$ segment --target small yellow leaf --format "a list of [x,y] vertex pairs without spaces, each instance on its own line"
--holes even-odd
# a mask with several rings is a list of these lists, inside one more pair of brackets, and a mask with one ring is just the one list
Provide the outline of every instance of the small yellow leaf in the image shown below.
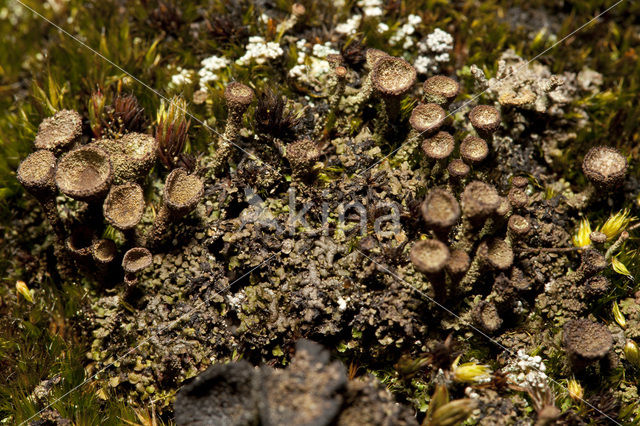
[[578,381],[573,378],[568,381],[568,383],[567,387],[569,394],[569,396],[575,401],[581,401],[584,395],[584,390],[583,388]]
[[626,276],[631,279],[633,280],[633,277],[625,265],[615,257],[611,259],[611,261],[613,269],[616,273]]
[[102,400],[108,400],[108,397],[104,389],[101,388],[96,392],[96,396]]
[[613,239],[626,228],[630,221],[635,220],[635,218],[629,217],[630,209],[624,209],[615,214],[610,216],[607,220],[598,230],[603,233],[607,236],[607,240],[610,241]]
[[491,370],[488,365],[483,365],[470,362],[459,365],[460,355],[452,364],[453,379],[458,382],[465,382],[469,383],[476,382],[486,382],[490,380],[491,376]]
[[625,345],[624,350],[625,356],[628,362],[635,366],[636,368],[640,368],[640,350],[637,345],[632,339],[628,339]]
[[18,280],[16,283],[16,289],[18,293],[18,294],[22,295],[25,299],[26,300],[31,303],[35,303],[32,295],[28,287],[24,281]]
[[618,305],[616,300],[616,302],[614,302],[613,309],[612,309],[615,321],[624,329],[626,325],[626,321],[624,316],[620,310]]
[[586,218],[581,220],[577,232],[573,235],[572,239],[574,246],[579,247],[585,247],[591,245],[590,235],[592,231],[589,221]]

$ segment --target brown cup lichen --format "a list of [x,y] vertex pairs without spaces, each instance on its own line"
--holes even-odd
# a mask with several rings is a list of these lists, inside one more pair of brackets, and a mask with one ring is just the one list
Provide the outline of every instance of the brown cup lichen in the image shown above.
[[486,105],[479,105],[474,107],[469,114],[469,119],[474,129],[475,129],[479,136],[490,141],[492,135],[498,128],[501,122],[501,116],[499,111],[494,107]]
[[450,162],[447,168],[450,178],[451,179],[458,181],[467,176],[470,171],[470,167],[461,159],[454,159],[450,161]]
[[438,234],[442,236],[446,235],[451,228],[457,223],[460,217],[460,207],[458,202],[451,192],[440,188],[436,188],[429,191],[425,199],[421,205],[421,210],[422,216],[426,224]]
[[387,53],[381,50],[373,48],[368,48],[365,52],[365,56],[366,62],[370,70],[372,70],[380,58],[389,57]]
[[514,187],[509,190],[507,197],[511,206],[515,209],[522,209],[527,207],[529,203],[529,198],[524,189],[518,187]]
[[92,247],[96,238],[93,230],[87,226],[83,225],[77,225],[72,229],[70,234],[66,241],[66,248],[75,261],[84,262],[92,257]]
[[611,281],[606,277],[602,275],[597,275],[588,279],[584,284],[583,289],[585,296],[595,299],[604,295],[610,290],[611,286]]
[[227,85],[224,92],[224,95],[228,110],[228,115],[223,135],[218,138],[218,143],[213,162],[208,166],[214,171],[216,171],[227,162],[231,153],[233,144],[238,140],[240,130],[242,129],[242,120],[245,113],[255,97],[254,91],[248,86],[239,82],[232,82]]
[[507,270],[512,266],[514,258],[514,254],[510,243],[500,238],[491,238],[481,242],[478,248],[478,254],[484,263],[488,264],[492,268],[496,270]]
[[483,161],[487,156],[489,152],[488,146],[485,140],[481,138],[472,136],[467,136],[460,145],[460,154],[462,158],[468,163],[477,164]]
[[433,136],[424,140],[422,144],[422,149],[426,157],[432,160],[442,160],[449,157],[455,147],[455,141],[452,135],[447,132],[441,131]]
[[523,176],[514,176],[511,181],[511,183],[513,187],[523,189],[527,187],[529,183],[529,179]]
[[298,178],[310,176],[313,174],[313,166],[318,160],[320,156],[320,150],[316,143],[309,139],[302,139],[292,143],[286,147],[286,157],[290,163],[293,173],[293,178]]
[[122,231],[127,231],[133,229],[141,220],[145,206],[142,188],[138,184],[132,183],[126,183],[121,185],[116,185],[111,188],[103,204],[103,213],[107,222],[115,228]]
[[122,266],[125,273],[125,282],[129,288],[138,283],[138,273],[152,265],[152,255],[150,251],[143,247],[136,247],[130,249],[123,255]]
[[423,84],[423,89],[425,98],[428,102],[432,102],[441,105],[446,108],[458,95],[460,86],[458,82],[451,78],[441,75],[437,75],[427,79]]
[[147,238],[147,246],[154,247],[162,241],[166,236],[169,223],[184,216],[193,210],[202,197],[204,192],[204,186],[202,180],[194,174],[190,174],[185,170],[181,168],[175,169],[167,176],[163,193],[163,203],[157,214],[152,227]]
[[91,249],[91,253],[92,257],[98,268],[104,271],[107,266],[111,264],[114,260],[117,254],[117,247],[114,241],[109,239],[98,239],[93,242]]
[[76,111],[70,110],[60,110],[51,117],[46,118],[40,123],[34,143],[36,150],[45,149],[58,154],[72,147],[80,139],[82,132],[82,118]]
[[585,318],[579,318],[568,321],[563,328],[563,342],[569,358],[571,365],[577,373],[593,362],[603,359],[611,349],[613,345],[613,338],[610,331],[605,325],[597,323]]
[[469,255],[465,251],[457,249],[453,249],[455,250],[451,250],[450,255],[449,261],[447,262],[446,269],[453,279],[458,279],[464,275],[469,269],[471,262]]
[[416,81],[417,73],[414,67],[404,59],[390,56],[384,56],[377,60],[373,68],[372,81],[375,88],[383,97],[397,97],[407,94],[411,89]]
[[420,135],[424,134],[428,136],[439,130],[445,122],[446,116],[446,112],[438,105],[434,103],[426,103],[428,104],[419,103],[413,110],[409,120],[412,130],[416,132]]
[[57,186],[62,193],[74,199],[82,201],[93,202],[102,199],[106,194],[109,189],[112,178],[112,167],[108,154],[103,150],[95,146],[83,146],[64,154],[58,163],[55,178]]
[[108,153],[113,167],[113,176],[114,183],[118,184],[126,182],[140,182],[144,180],[155,163],[157,158],[158,146],[157,140],[152,135],[137,133],[127,133],[117,140],[101,139],[91,144],[97,146]]
[[496,332],[502,325],[503,321],[499,314],[498,310],[494,303],[482,299],[473,309],[471,313],[471,316],[477,326],[485,332],[490,333]]
[[56,167],[56,158],[52,152],[47,150],[39,150],[26,157],[20,164],[17,171],[17,178],[26,190],[28,192],[35,196],[41,204],[44,212],[60,243],[64,241],[65,237],[64,225],[60,219],[55,199],[56,191],[55,175]]
[[509,217],[507,228],[508,234],[511,240],[512,241],[516,241],[526,236],[531,230],[531,225],[529,221],[525,217],[515,214]]
[[582,165],[582,170],[587,178],[596,188],[604,190],[609,190],[617,187],[621,185],[625,178],[628,166],[627,160],[617,149],[604,146],[597,146],[590,149],[584,158]]
[[406,61],[404,59],[390,56],[385,56],[378,59],[373,68],[371,75],[371,80],[376,92],[381,95],[385,105],[386,116],[386,120],[395,121],[399,115],[401,98],[411,90],[417,78],[417,73],[414,67]]
[[471,181],[465,188],[461,196],[461,203],[464,216],[473,221],[477,220],[481,220],[492,214],[499,206],[501,202],[501,198],[498,194],[494,186],[488,184],[480,181]]
[[604,255],[598,251],[593,249],[586,249],[582,251],[580,268],[574,273],[578,276],[578,281],[582,281],[595,275],[605,269],[609,265]]
[[446,293],[444,269],[450,258],[450,251],[446,244],[438,240],[431,239],[417,241],[413,246],[410,252],[411,261],[416,270],[422,273],[427,277],[433,288],[436,300],[444,300]]

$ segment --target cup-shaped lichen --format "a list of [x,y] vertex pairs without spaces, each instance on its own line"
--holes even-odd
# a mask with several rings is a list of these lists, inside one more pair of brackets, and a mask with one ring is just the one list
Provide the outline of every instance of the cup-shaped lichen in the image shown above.
[[166,179],[163,196],[164,204],[174,217],[184,216],[196,206],[203,194],[204,186],[199,177],[194,174],[188,174],[186,170],[178,168],[171,172]]
[[449,157],[449,156],[453,151],[455,147],[455,141],[452,135],[447,132],[441,131],[433,136],[424,140],[422,144],[422,149],[426,157],[432,160],[443,160]]
[[416,80],[417,74],[415,68],[404,59],[390,56],[386,56],[377,60],[373,68],[371,79],[376,92],[380,94],[384,100],[387,120],[395,121],[399,114],[400,110],[400,99],[411,90]]
[[488,333],[492,333],[498,330],[502,325],[503,321],[499,314],[498,310],[494,303],[486,300],[482,300],[472,309],[471,316],[475,324],[484,331]]
[[438,105],[434,103],[429,103],[425,104],[421,103],[414,108],[410,117],[409,122],[413,130],[420,135],[430,136],[441,128],[445,121],[446,117],[446,112]]
[[60,242],[64,240],[65,236],[64,227],[58,213],[57,206],[55,200],[56,186],[55,181],[56,159],[53,153],[47,150],[39,150],[29,155],[25,160],[20,163],[17,172],[17,178],[27,191],[35,196],[41,204],[45,214]]
[[147,238],[147,246],[154,247],[162,241],[167,235],[167,229],[171,221],[181,218],[193,210],[202,197],[204,192],[204,186],[202,180],[194,174],[190,174],[185,170],[181,168],[175,169],[167,176],[163,193],[163,203],[157,214],[150,232]]
[[368,48],[365,52],[365,59],[368,67],[372,71],[377,62],[382,58],[389,57],[387,53],[381,50],[373,48]]
[[46,149],[58,154],[72,147],[79,140],[82,133],[82,118],[76,111],[70,110],[61,110],[51,117],[46,118],[40,123],[34,143],[36,149]]
[[76,225],[71,231],[70,235],[66,241],[66,248],[75,260],[80,261],[87,261],[92,255],[92,246],[96,238],[93,230],[89,227],[85,225]]
[[454,159],[449,162],[447,169],[449,176],[449,180],[453,183],[457,185],[470,173],[470,167],[461,159]]
[[485,140],[481,138],[472,136],[469,136],[464,139],[460,145],[460,154],[463,159],[468,163],[473,164],[477,164],[483,161],[487,156],[489,152],[488,146]]
[[421,205],[421,213],[426,224],[441,236],[445,236],[448,232],[458,221],[460,217],[460,207],[458,202],[454,196],[448,191],[440,188],[436,188],[429,191],[425,199]]
[[133,229],[141,220],[145,205],[142,188],[138,184],[132,183],[124,183],[126,184],[112,186],[103,204],[103,213],[107,222],[115,228],[124,231]]
[[478,247],[477,254],[483,263],[489,265],[492,269],[501,270],[506,270],[513,265],[514,254],[510,243],[500,238],[491,238],[480,243]]
[[569,320],[563,327],[563,342],[573,368],[577,371],[581,371],[588,365],[596,361],[603,359],[611,349],[613,345],[613,338],[611,333],[605,325],[597,323],[585,318]]
[[461,196],[461,202],[463,215],[471,221],[481,221],[497,210],[500,204],[501,198],[498,194],[494,186],[488,184],[480,181],[471,181],[465,188]]
[[76,200],[91,202],[102,199],[106,194],[109,189],[112,178],[112,167],[108,154],[103,150],[95,146],[84,146],[69,152],[62,156],[58,163],[55,178],[57,186],[62,193]]
[[581,258],[581,263],[579,268],[574,274],[577,281],[582,281],[587,278],[591,277],[605,269],[609,265],[604,255],[598,251],[593,249],[586,249],[582,251]]
[[464,275],[468,270],[470,266],[471,262],[469,255],[465,251],[457,249],[455,249],[450,252],[450,257],[446,265],[446,270],[453,279],[458,279]]
[[423,85],[424,96],[427,101],[441,105],[446,108],[457,96],[459,92],[459,83],[451,78],[441,75],[437,75],[427,79]]
[[509,202],[514,209],[522,209],[526,207],[529,203],[529,198],[525,191],[522,188],[514,187],[509,190],[507,197]]
[[292,143],[286,147],[286,157],[290,162],[294,177],[302,177],[312,175],[313,171],[312,167],[316,162],[320,156],[320,150],[316,143],[309,139],[302,139]]
[[480,137],[489,140],[493,134],[498,128],[500,126],[501,118],[500,112],[494,107],[486,105],[480,105],[473,108],[469,114],[469,119],[472,125]]
[[49,150],[39,150],[32,153],[20,163],[17,172],[17,178],[27,191],[34,195],[42,196],[43,195],[54,195],[56,190],[55,178],[56,158]]
[[587,297],[595,299],[604,295],[611,289],[612,282],[606,277],[602,275],[597,275],[588,279],[584,284],[583,289],[584,293]]
[[516,241],[521,239],[527,235],[531,230],[531,224],[528,219],[519,215],[515,214],[510,216],[508,221],[507,230],[509,236],[511,241]]
[[421,240],[415,243],[412,248],[410,254],[411,261],[416,270],[422,273],[426,276],[433,287],[435,296],[437,300],[442,300],[446,297],[446,292],[444,270],[450,258],[450,251],[446,244],[438,240],[432,239]]
[[152,255],[150,251],[143,247],[136,247],[130,249],[123,255],[122,266],[125,273],[125,282],[128,286],[132,286],[136,284],[138,280],[138,273],[147,268],[152,264]]
[[213,160],[208,166],[213,172],[217,171],[229,158],[233,144],[235,144],[238,138],[240,129],[242,128],[242,120],[243,116],[255,97],[254,92],[249,86],[238,82],[232,82],[225,87],[224,96],[228,110],[228,115],[224,133],[218,140],[218,145]]
[[621,185],[625,178],[628,166],[626,158],[617,149],[604,146],[597,146],[592,148],[585,156],[582,165],[583,172],[589,181],[597,188],[607,190],[615,188]]
[[98,239],[93,242],[91,249],[91,253],[92,257],[99,269],[108,266],[115,258],[117,254],[117,247],[113,240],[107,239]]
[[91,250],[91,255],[97,272],[96,276],[99,281],[104,282],[108,281],[115,275],[113,265],[114,262],[118,253],[116,243],[110,239],[97,239],[92,243]]
[[254,99],[254,91],[246,85],[238,82],[232,82],[225,87],[224,95],[228,109],[228,116],[224,136],[227,141],[237,139],[239,130],[242,126],[242,117]]
[[158,147],[158,143],[155,138],[148,134],[134,133],[129,133],[116,140],[101,139],[92,144],[99,147],[108,153],[113,167],[114,183],[119,184],[126,182],[138,182],[144,180],[155,163],[157,158]]
[[373,70],[372,81],[378,93],[385,97],[396,97],[404,95],[410,91],[416,80],[416,71],[414,67],[402,58],[387,56],[379,59],[375,64]]

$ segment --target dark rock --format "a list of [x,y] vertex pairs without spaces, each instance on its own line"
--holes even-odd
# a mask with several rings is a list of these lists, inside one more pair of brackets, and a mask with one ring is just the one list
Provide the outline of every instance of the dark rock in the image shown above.
[[174,405],[176,425],[222,425],[227,426],[258,425],[258,411],[256,402],[258,381],[256,371],[247,361],[240,361],[221,365],[214,365],[210,367],[185,386],[178,392]]
[[340,411],[343,400],[341,393],[347,382],[346,370],[339,360],[329,364],[329,353],[317,344],[303,339],[297,345],[297,352],[289,368],[282,370],[278,370],[262,367],[262,385],[260,403],[260,415],[261,423],[266,426],[287,425],[319,426],[332,424]]
[[378,425],[382,425],[409,426],[418,424],[410,409],[407,407],[396,403],[391,394],[372,376],[368,376],[360,380],[355,380],[348,383],[347,390],[345,394],[345,405],[336,422],[337,426]]

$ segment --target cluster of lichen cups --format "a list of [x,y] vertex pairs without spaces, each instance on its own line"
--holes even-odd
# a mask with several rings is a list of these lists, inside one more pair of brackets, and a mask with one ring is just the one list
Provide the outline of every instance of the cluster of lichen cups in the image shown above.
[[[17,176],[24,188],[38,199],[56,235],[55,250],[63,264],[67,258],[83,266],[91,266],[100,278],[113,273],[114,265],[118,258],[118,247],[113,240],[97,237],[105,222],[124,234],[123,249],[127,250],[122,259],[122,266],[125,272],[125,282],[134,285],[136,273],[150,265],[151,251],[157,249],[168,234],[168,220],[181,218],[194,208],[202,196],[204,187],[200,178],[179,168],[172,170],[166,179],[162,204],[151,229],[146,235],[137,234],[136,227],[140,224],[146,206],[142,186],[156,161],[158,145],[152,136],[136,132],[126,133],[116,140],[100,139],[82,145],[82,119],[76,111],[62,110],[40,124],[35,141],[36,151],[30,154],[18,167]],[[78,213],[81,223],[65,224],[61,218],[56,201],[58,193],[87,204]]]
[[[584,318],[573,318],[563,325],[563,342],[570,366],[576,374],[582,373],[592,364],[599,363],[600,368],[605,370],[614,366],[617,362],[612,351],[614,340],[611,332],[606,325]],[[580,267],[562,279],[587,300],[594,300],[605,295],[611,288],[611,281],[600,273],[608,266],[613,248],[617,247],[629,237],[629,233],[624,230],[609,249],[605,250],[606,235],[598,231],[590,233],[591,246],[583,248]],[[626,158],[615,148],[604,146],[595,146],[588,151],[583,160],[582,170],[590,185],[584,192],[588,193],[587,202],[599,198],[606,198],[622,185],[626,177],[628,166]]]
[[[480,105],[473,107],[467,116],[475,132],[462,140],[456,150],[456,140],[448,130],[452,122],[448,109],[459,94],[459,82],[438,74],[423,82],[421,101],[414,108],[409,119],[410,130],[400,149],[409,153],[419,149],[422,155],[422,168],[432,181],[447,182],[441,187],[433,188],[428,191],[421,207],[424,222],[432,236],[416,242],[411,249],[410,256],[414,268],[425,276],[431,285],[437,301],[442,302],[457,291],[468,291],[482,273],[491,270],[503,275],[513,266],[513,246],[530,232],[531,225],[527,215],[528,198],[524,188],[528,183],[527,179],[516,177],[508,197],[500,196],[495,187],[482,181],[483,175],[482,164],[489,157],[489,145],[501,122],[500,112],[492,106]],[[393,57],[380,50],[368,49],[366,53],[366,63],[369,70],[358,93],[344,99],[340,106],[358,111],[374,94],[382,101],[373,138],[381,141],[399,121],[401,100],[414,89],[417,75],[415,68],[402,58]],[[492,305],[476,307],[478,321],[484,329],[495,330],[500,326],[482,313],[491,311]],[[522,273],[514,268],[511,274],[514,280],[521,280]],[[341,93],[339,86],[329,92]],[[461,193],[460,203],[453,192]],[[336,78],[333,86],[340,84],[340,80]],[[456,151],[460,157],[451,158]]]
[[[534,226],[530,200],[527,194],[528,179],[521,176],[512,177],[509,192],[501,196],[493,185],[483,181],[486,173],[482,164],[487,162],[493,135],[501,125],[501,113],[493,106],[477,105],[467,115],[475,133],[465,137],[456,148],[455,138],[447,129],[451,124],[448,108],[458,95],[459,83],[445,76],[437,75],[424,81],[422,101],[415,106],[409,119],[410,131],[401,148],[408,153],[421,149],[421,165],[429,181],[442,182],[442,186],[428,189],[420,210],[428,234],[412,246],[410,256],[413,267],[423,275],[432,287],[435,300],[442,304],[451,296],[468,295],[478,281],[494,280],[490,294],[474,305],[468,317],[477,327],[488,333],[496,332],[502,325],[504,315],[512,313],[519,293],[529,291],[532,283],[514,263],[514,248],[526,241]],[[370,48],[366,56],[370,71],[364,79],[361,91],[345,103],[359,107],[375,93],[383,101],[375,136],[382,139],[392,123],[398,119],[400,101],[412,88],[416,80],[415,70],[407,61]],[[610,190],[619,186],[625,178],[627,167],[626,159],[614,148],[600,146],[592,149],[584,158],[583,170],[591,185],[584,191],[592,199],[596,190]],[[589,282],[595,291],[605,277],[594,277],[606,264],[590,268],[602,255],[591,248],[583,256],[583,264],[569,278],[575,281]],[[460,157],[452,158],[456,151]]]
[[[514,248],[526,239],[533,227],[526,178],[514,175],[508,193],[501,196],[495,186],[483,181],[493,135],[501,125],[501,113],[493,106],[479,105],[470,110],[467,117],[474,131],[458,143],[448,130],[452,122],[448,109],[459,93],[459,84],[449,77],[436,75],[423,82],[421,100],[413,109],[409,119],[410,129],[402,145],[404,151],[421,151],[421,167],[430,182],[437,181],[444,185],[428,189],[420,210],[429,235],[413,244],[410,253],[412,266],[427,278],[437,302],[444,303],[453,295],[468,295],[480,278],[493,280],[491,292],[473,307],[469,317],[477,326],[489,334],[502,327],[503,315],[513,310],[518,293],[530,290],[530,282],[514,264]],[[159,247],[168,233],[169,225],[192,211],[203,196],[204,186],[200,178],[180,168],[172,170],[166,178],[162,202],[151,228],[143,238],[135,232],[146,208],[142,186],[157,159],[158,143],[151,135],[129,132],[115,140],[101,139],[82,145],[82,118],[74,111],[63,110],[42,122],[35,140],[36,150],[21,163],[17,175],[24,188],[38,199],[57,237],[58,244],[77,261],[92,260],[99,271],[108,270],[118,257],[115,242],[95,237],[96,210],[100,212],[107,223],[125,235],[128,250],[122,258],[126,284],[135,285],[138,272],[152,264],[151,252]],[[418,73],[406,60],[369,48],[366,52],[368,72],[358,93],[350,97],[345,96],[346,69],[340,56],[328,57],[333,72],[329,92],[329,116],[349,107],[357,111],[375,94],[381,101],[374,137],[381,140],[399,120],[401,100],[413,90]],[[217,148],[208,165],[213,174],[218,173],[230,157],[233,142],[238,140],[243,117],[254,98],[254,90],[240,83],[230,83],[224,92],[229,113],[224,134],[217,140]],[[626,175],[627,161],[618,150],[600,146],[592,149],[583,160],[583,172],[590,182],[589,197],[593,197],[594,190],[607,191],[620,186]],[[584,250],[582,266],[565,278],[596,294],[607,288],[606,278],[596,276],[606,265],[604,256],[596,250],[600,236],[593,234],[594,247]],[[565,327],[565,343],[573,363],[578,368],[604,356],[611,346],[605,337],[599,350],[581,347],[578,332],[596,327],[576,319]],[[281,153],[289,160],[294,179],[307,177],[320,155],[318,145],[310,139],[304,138],[285,146]],[[56,200],[57,191],[73,199],[87,203],[89,223],[68,230],[59,215]],[[316,130],[326,125],[326,118]]]

